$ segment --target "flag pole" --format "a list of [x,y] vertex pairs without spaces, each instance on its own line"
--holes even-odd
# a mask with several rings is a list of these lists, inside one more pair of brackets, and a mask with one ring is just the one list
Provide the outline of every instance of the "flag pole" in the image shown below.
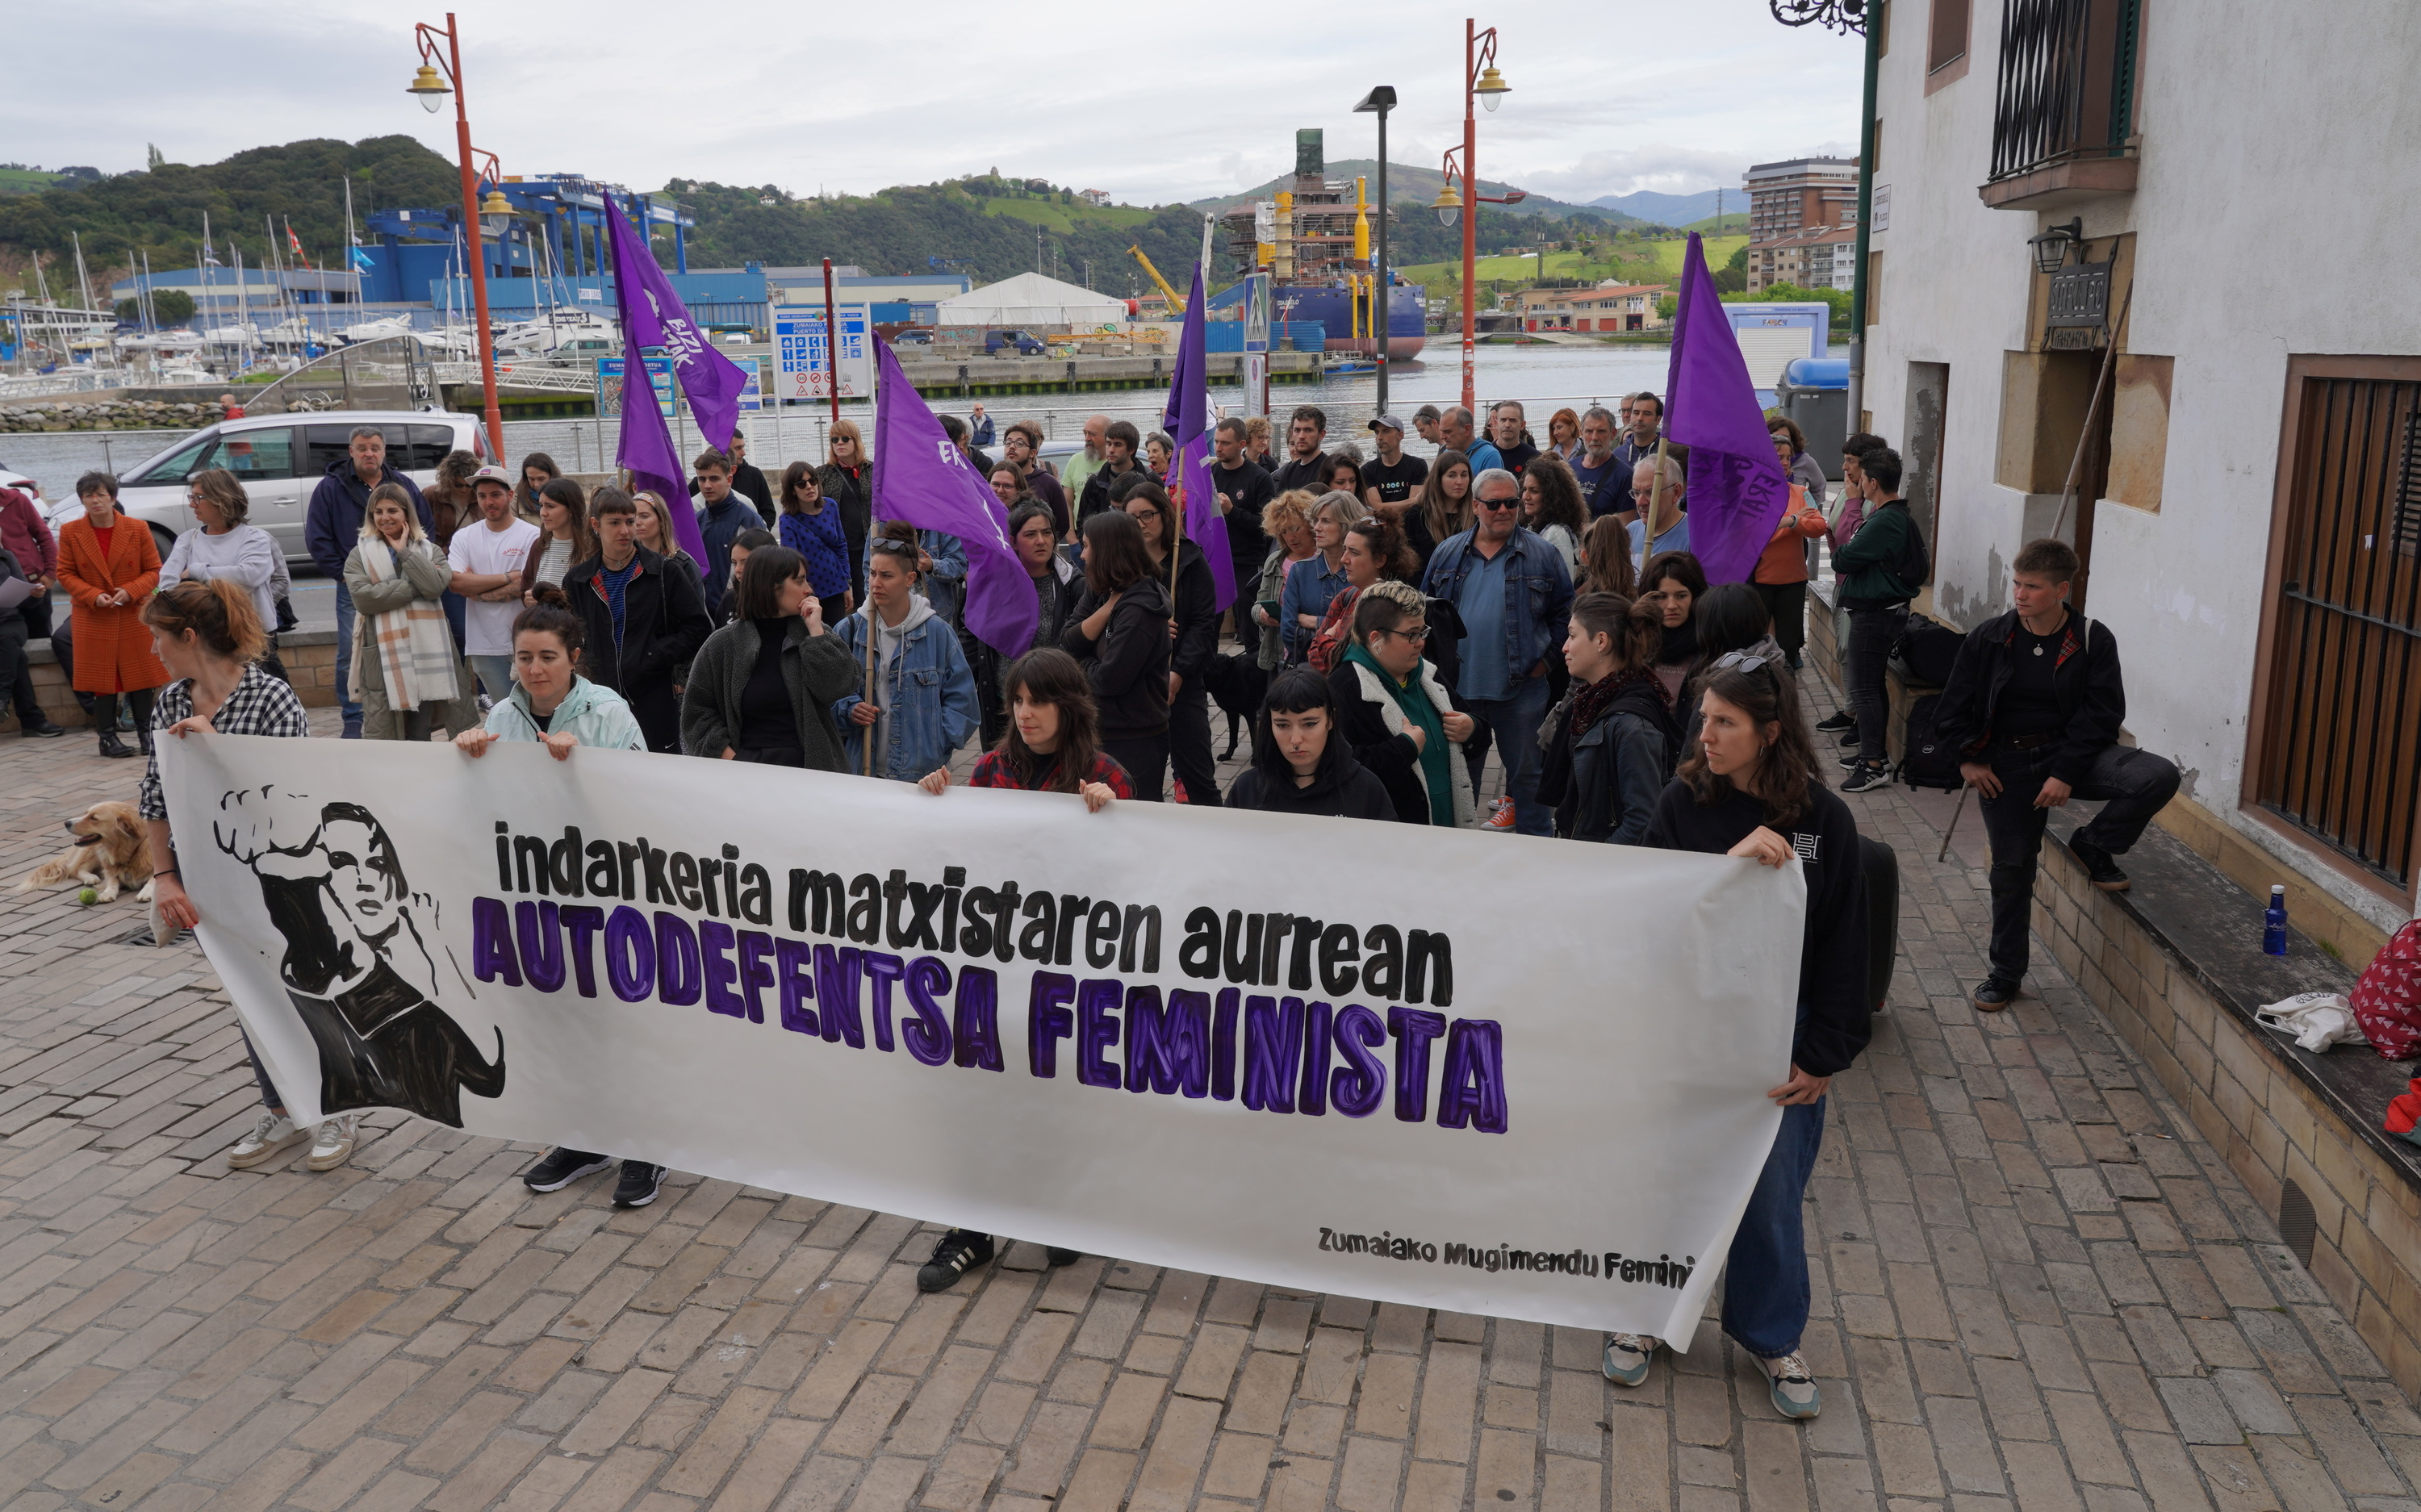
[[[865,634],[864,703],[872,705],[877,692],[878,653],[876,645],[879,622],[869,577],[865,613],[868,623]],[[834,340],[835,333],[828,314],[827,332],[828,384],[834,394],[834,409],[837,412],[837,372]],[[863,775],[870,777],[874,774],[874,747],[877,724],[863,726]],[[876,379],[876,405],[878,417],[885,412],[882,390],[888,383],[878,362]],[[874,495],[874,453],[861,446],[867,456],[869,502]]]

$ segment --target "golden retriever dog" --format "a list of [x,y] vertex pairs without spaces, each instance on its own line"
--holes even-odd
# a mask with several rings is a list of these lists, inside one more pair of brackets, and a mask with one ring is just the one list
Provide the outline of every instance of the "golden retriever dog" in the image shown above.
[[19,893],[70,884],[95,887],[99,902],[114,901],[123,889],[141,887],[143,900],[149,898],[152,869],[147,844],[147,827],[133,804],[114,801],[96,803],[64,826],[76,838],[70,847],[35,869],[16,886]]

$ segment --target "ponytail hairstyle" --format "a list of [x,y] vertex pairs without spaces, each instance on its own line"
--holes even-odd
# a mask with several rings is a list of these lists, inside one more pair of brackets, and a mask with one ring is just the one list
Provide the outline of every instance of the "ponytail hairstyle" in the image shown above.
[[393,502],[401,506],[406,522],[405,549],[421,543],[426,538],[410,492],[399,483],[390,481],[379,484],[368,492],[363,514],[360,535],[364,540],[383,542],[384,538],[376,529],[375,519],[378,506],[383,502]]
[[585,621],[571,607],[569,596],[558,584],[539,584],[530,590],[536,601],[524,609],[513,619],[511,637],[515,643],[523,633],[531,632],[554,635],[573,662],[575,672],[585,639]]
[[249,591],[230,579],[215,578],[205,580],[187,579],[158,592],[145,601],[139,616],[143,623],[178,640],[192,631],[199,646],[217,657],[246,662],[258,660],[267,647],[267,636]]
[[1662,616],[1655,605],[1613,592],[1592,590],[1577,596],[1570,613],[1585,636],[1607,635],[1617,671],[1650,669],[1659,652],[1663,638]]
[[1408,580],[1417,574],[1420,566],[1418,558],[1410,547],[1400,527],[1376,514],[1349,525],[1345,534],[1364,537],[1367,550],[1377,563],[1382,579]]
[[1709,668],[1703,678],[1703,696],[1713,696],[1743,711],[1765,741],[1754,771],[1735,776],[1717,775],[1708,768],[1702,742],[1695,742],[1678,772],[1700,806],[1710,805],[1738,789],[1761,803],[1771,824],[1784,825],[1795,822],[1812,808],[1811,787],[1820,783],[1814,746],[1794,690],[1784,675],[1786,668],[1777,658],[1752,668],[1737,664]]
[[1022,786],[1030,787],[1048,760],[1057,762],[1049,783],[1040,790],[1075,793],[1087,779],[1101,750],[1097,708],[1087,675],[1074,657],[1057,647],[1046,647],[1029,651],[1010,663],[1002,677],[1004,702],[1012,710],[1021,689],[1030,703],[1049,705],[1059,711],[1059,734],[1055,756],[1041,756],[1026,745],[1012,716],[994,750]]

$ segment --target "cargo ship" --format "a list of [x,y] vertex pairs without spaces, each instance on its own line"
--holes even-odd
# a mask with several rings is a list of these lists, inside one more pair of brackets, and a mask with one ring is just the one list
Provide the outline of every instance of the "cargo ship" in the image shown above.
[[[1278,190],[1273,199],[1231,208],[1220,219],[1233,264],[1227,273],[1236,280],[1259,270],[1273,273],[1273,318],[1288,322],[1320,322],[1324,328],[1327,352],[1376,355],[1382,325],[1387,357],[1395,362],[1417,357],[1424,348],[1427,326],[1426,290],[1391,273],[1382,278],[1373,266],[1371,216],[1386,211],[1369,201],[1365,179],[1329,179],[1324,173],[1324,133],[1320,128],[1298,131],[1295,171],[1289,187]],[[1229,305],[1243,296],[1240,282],[1213,304]]]

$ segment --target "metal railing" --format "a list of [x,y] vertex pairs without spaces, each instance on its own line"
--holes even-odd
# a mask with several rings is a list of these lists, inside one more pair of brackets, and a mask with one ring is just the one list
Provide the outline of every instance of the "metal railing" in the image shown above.
[[2268,718],[2257,761],[2255,798],[2266,810],[2408,894],[2415,875],[2416,825],[2421,823],[2421,557],[2403,542],[2415,535],[2398,504],[2421,495],[2421,383],[2348,379],[2306,380],[2275,615],[2276,637],[2266,689]]
[[[593,393],[596,383],[594,363],[572,365],[551,364],[540,360],[516,361],[500,358],[496,369],[499,387],[583,394]],[[434,364],[433,374],[439,383],[478,383],[481,369],[476,362],[451,361]]]
[[332,351],[248,396],[243,402],[250,412],[263,413],[331,409],[407,411],[434,408],[438,399],[432,366],[416,336],[397,335]]
[[2140,0],[2005,0],[1996,98],[1991,179],[1995,181],[2076,158],[2125,156],[2131,135]]

